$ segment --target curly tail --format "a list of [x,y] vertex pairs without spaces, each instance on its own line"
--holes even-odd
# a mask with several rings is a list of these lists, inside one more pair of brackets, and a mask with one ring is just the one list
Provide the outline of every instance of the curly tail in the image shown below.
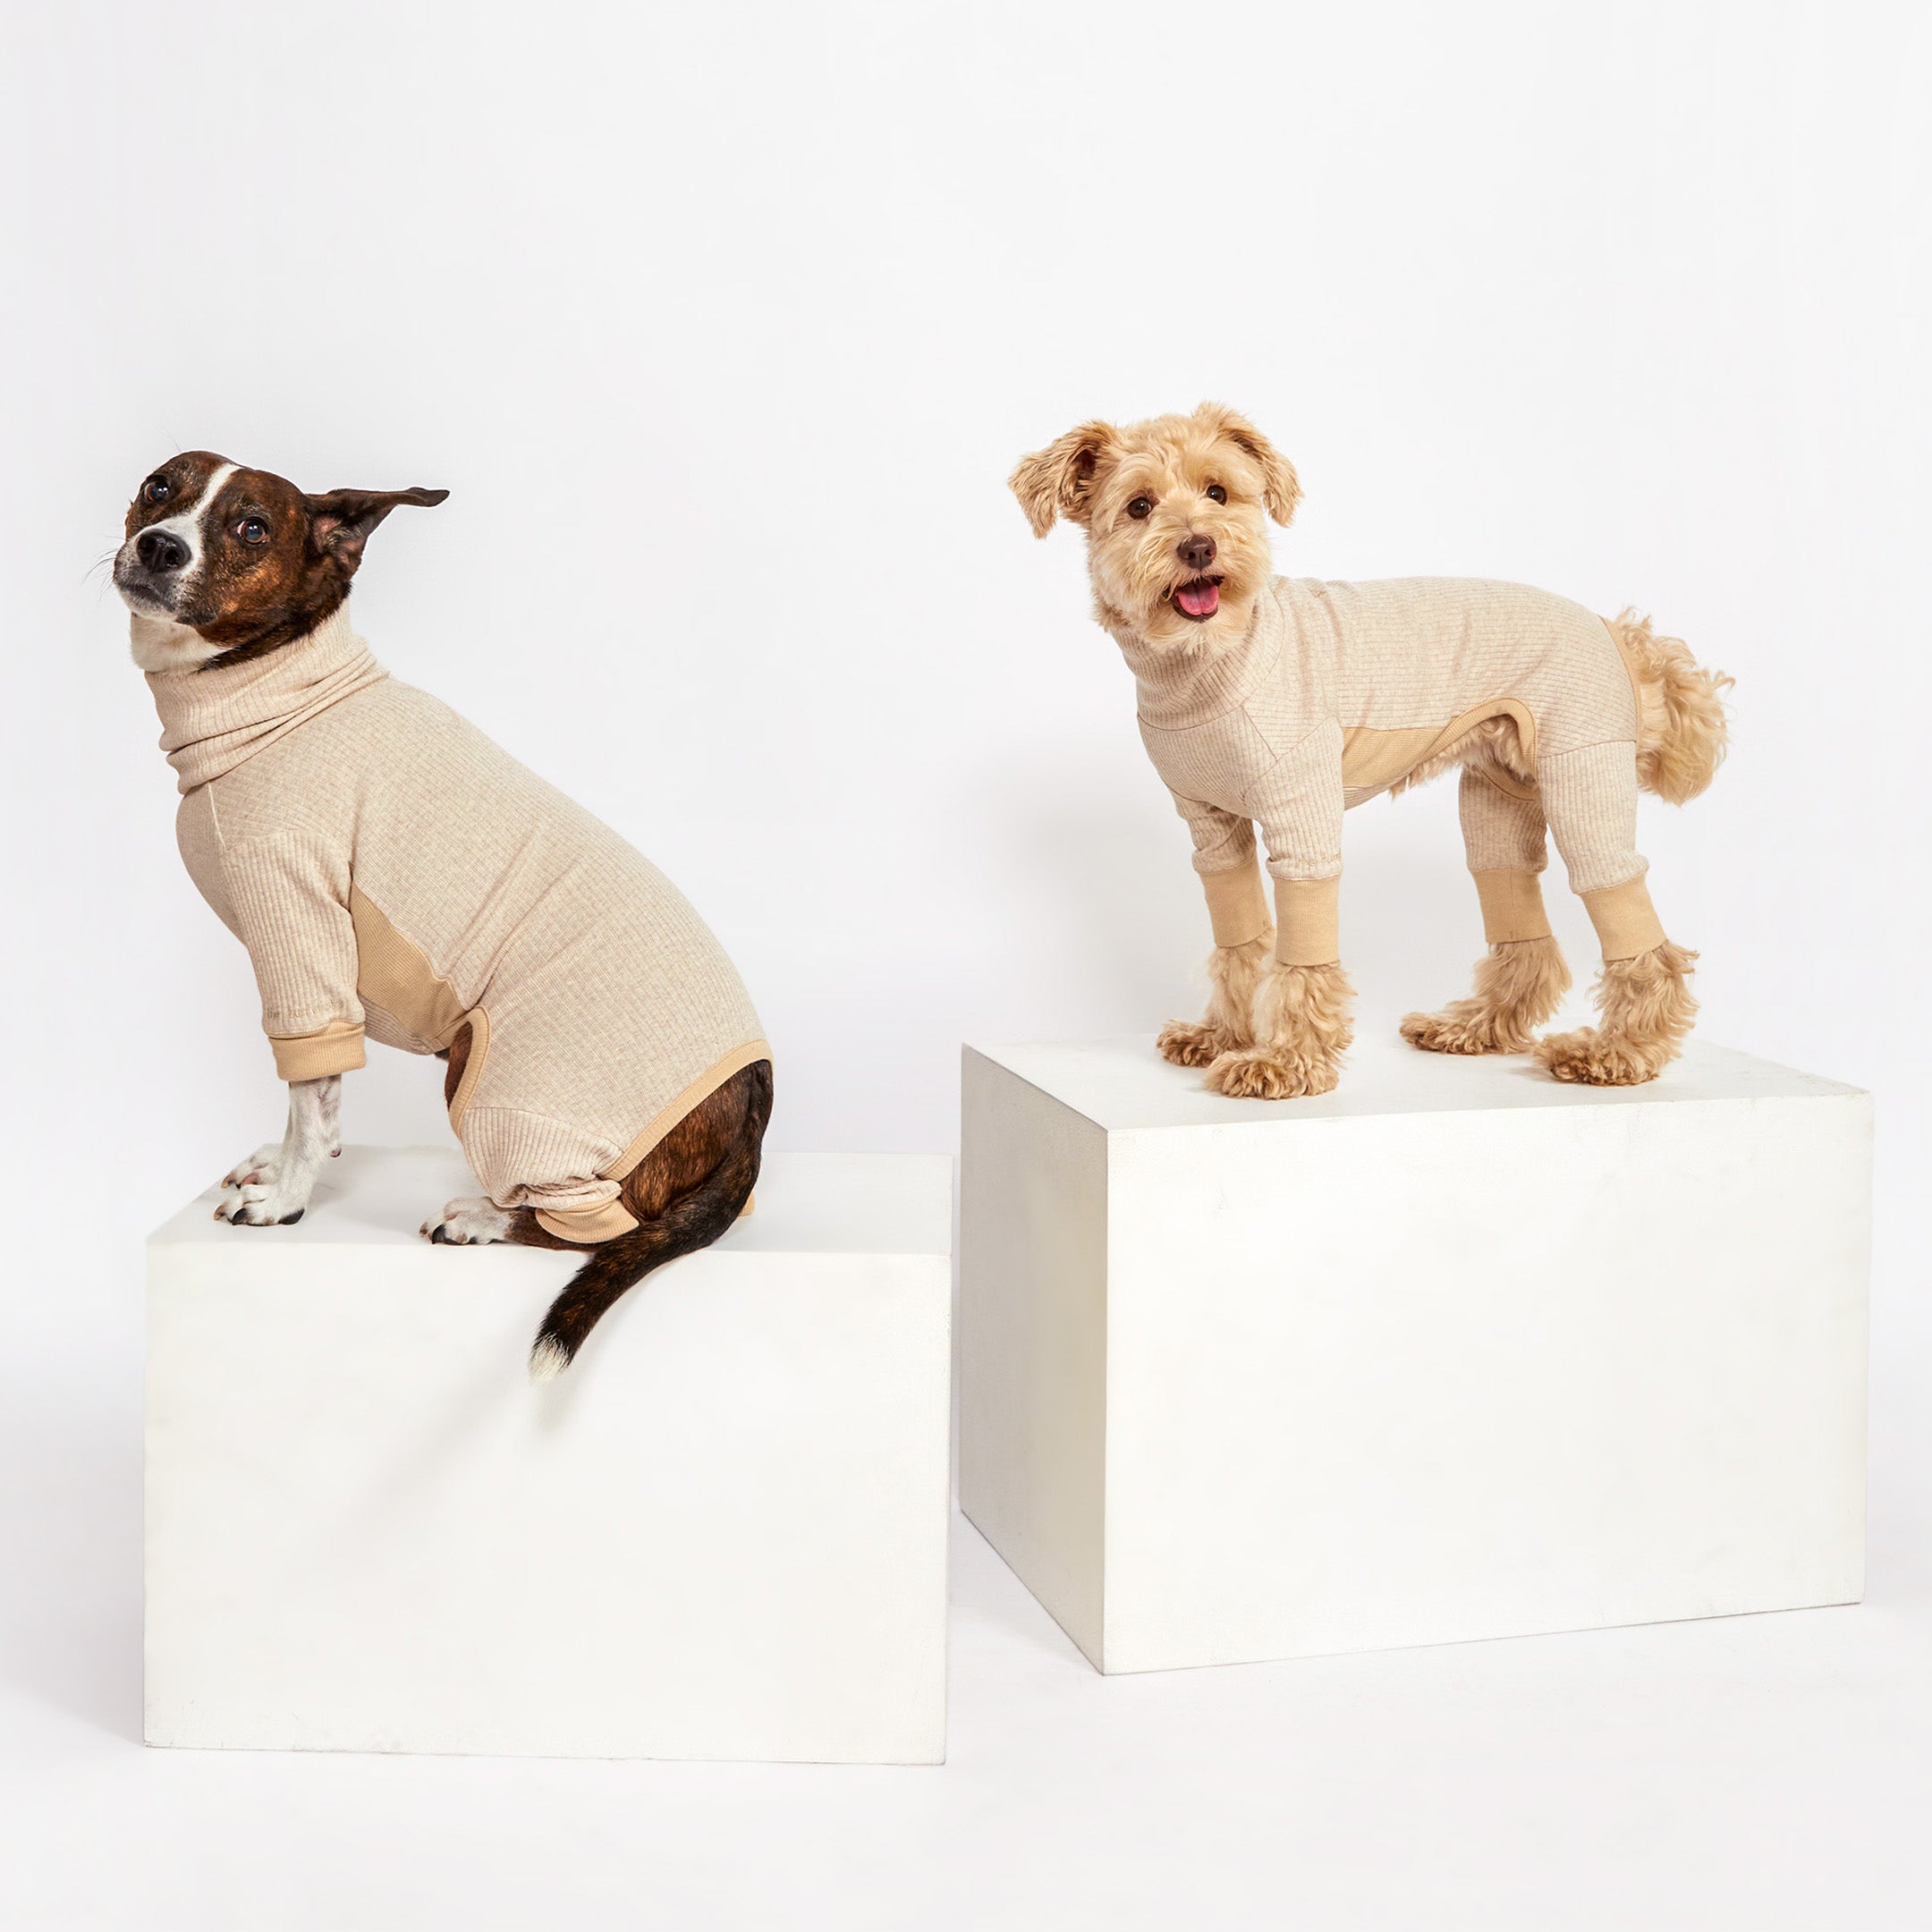
[[1672,803],[1684,803],[1707,788],[1728,749],[1728,721],[1721,693],[1735,683],[1729,675],[1700,667],[1682,640],[1655,636],[1649,620],[1628,607],[1607,624],[1633,668],[1640,699],[1637,764],[1640,785]]
[[759,1173],[762,1135],[771,1104],[770,1063],[762,1061],[746,1071],[754,1082],[747,1122],[718,1162],[698,1182],[668,1204],[662,1213],[595,1248],[551,1306],[539,1326],[529,1358],[531,1381],[548,1382],[569,1367],[598,1320],[638,1281],[669,1261],[712,1244],[733,1225],[750,1198]]

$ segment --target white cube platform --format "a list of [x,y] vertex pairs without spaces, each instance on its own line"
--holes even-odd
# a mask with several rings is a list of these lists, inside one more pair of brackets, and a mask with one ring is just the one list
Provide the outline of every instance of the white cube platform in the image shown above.
[[651,1275],[606,1316],[572,1369],[542,1388],[528,1383],[525,1359],[537,1322],[576,1258],[537,1250],[430,1247],[417,1224],[473,1184],[455,1151],[349,1149],[326,1171],[306,1219],[288,1229],[234,1229],[214,1222],[208,1195],[157,1233],[148,1247],[146,1586],[146,1739],[171,1746],[913,1763],[944,1758],[952,1163],[944,1157],[768,1155],[752,1214],[713,1247]]
[[962,1164],[960,1496],[965,1512],[1098,1669],[1124,1673],[1850,1602],[1862,1593],[1870,1111],[1861,1091],[1697,1041],[1657,1083],[1618,1091],[1558,1086],[1523,1058],[1452,1059],[1365,1038],[1334,1096],[1283,1103],[1220,1099],[1141,1040],[966,1049]]

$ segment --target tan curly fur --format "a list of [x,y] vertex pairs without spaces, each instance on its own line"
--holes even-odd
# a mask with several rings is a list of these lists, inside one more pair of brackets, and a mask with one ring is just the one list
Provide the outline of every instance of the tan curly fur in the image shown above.
[[[1009,480],[1037,537],[1063,518],[1086,530],[1097,618],[1115,638],[1161,652],[1209,653],[1244,634],[1271,567],[1268,523],[1289,524],[1302,493],[1292,465],[1247,419],[1224,405],[1205,402],[1196,411],[1122,427],[1089,420],[1021,461]],[[1571,974],[1553,937],[1498,944],[1476,966],[1471,996],[1402,1021],[1402,1037],[1424,1050],[1461,1054],[1530,1052],[1558,1080],[1620,1085],[1653,1079],[1676,1055],[1697,1010],[1687,979],[1696,954],[1672,945],[1605,967],[1597,988],[1601,1025],[1535,1042],[1571,986]],[[1172,1021],[1158,1036],[1159,1051],[1174,1064],[1207,1068],[1207,1085],[1227,1095],[1275,1098],[1331,1091],[1351,1037],[1351,988],[1341,966],[1275,965],[1266,937],[1212,955],[1208,1008],[1201,1022]],[[1656,635],[1648,618],[1628,607],[1606,622],[1630,662],[1639,698],[1637,766],[1640,787],[1671,802],[1683,803],[1707,788],[1727,750],[1726,674],[1700,667],[1682,640]],[[1496,775],[1502,791],[1534,790],[1538,777],[1512,716],[1490,716],[1387,789],[1395,796],[1460,766]],[[1215,539],[1219,608],[1202,623],[1183,617],[1173,601],[1187,569],[1176,561],[1176,537],[1196,530]],[[1127,518],[1124,507],[1142,494],[1154,501],[1152,513]],[[1204,492],[1214,479],[1226,487],[1226,501],[1214,503]]]
[[1696,1015],[1697,1004],[1688,983],[1698,954],[1669,942],[1645,953],[1605,964],[1595,991],[1600,1016],[1599,1027],[1546,1037],[1532,1048],[1534,1058],[1557,1080],[1582,1084],[1616,1086],[1639,1084],[1655,1078],[1676,1056]]
[[1216,948],[1207,963],[1211,992],[1203,1022],[1173,1021],[1165,1026],[1156,1040],[1159,1052],[1174,1064],[1204,1069],[1226,1052],[1252,1043],[1253,1016],[1258,990],[1272,954],[1273,929],[1239,946]]
[[1301,967],[1271,960],[1258,988],[1253,1013],[1254,1043],[1223,1054],[1208,1068],[1205,1083],[1226,1097],[1275,1099],[1325,1094],[1336,1087],[1342,1057],[1352,1042],[1353,990],[1340,963]]
[[1434,1013],[1412,1013],[1401,1021],[1401,1036],[1422,1050],[1462,1055],[1523,1053],[1532,1046],[1535,1030],[1554,1016],[1572,979],[1555,939],[1546,937],[1496,944],[1476,965],[1473,994]]
[[1682,640],[1655,636],[1649,620],[1628,606],[1607,623],[1636,666],[1640,699],[1638,759],[1639,779],[1643,788],[1669,802],[1681,804],[1700,794],[1709,784],[1728,750],[1728,721],[1721,693],[1735,684],[1729,675],[1700,666]]

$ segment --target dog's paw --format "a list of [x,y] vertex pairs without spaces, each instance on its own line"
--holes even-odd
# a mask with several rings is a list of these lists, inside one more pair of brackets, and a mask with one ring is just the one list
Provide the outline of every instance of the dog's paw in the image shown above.
[[308,1204],[306,1194],[298,1199],[295,1191],[283,1188],[278,1182],[252,1182],[233,1185],[225,1185],[213,1218],[238,1226],[259,1227],[292,1224],[301,1219]]
[[1477,1000],[1456,1001],[1438,1013],[1411,1013],[1400,1022],[1401,1037],[1420,1050],[1453,1055],[1479,1055],[1521,1050],[1512,1043],[1511,1030],[1502,1023],[1502,1017],[1493,1008]]
[[1531,1048],[1534,1059],[1559,1081],[1601,1086],[1631,1086],[1655,1080],[1674,1055],[1670,1046],[1652,1044],[1641,1046],[1589,1028],[1546,1037]]
[[484,1244],[505,1240],[514,1216],[485,1197],[453,1199],[446,1204],[440,1217],[424,1221],[419,1232],[432,1243],[457,1245]]
[[1292,1060],[1259,1047],[1231,1051],[1219,1056],[1208,1069],[1206,1085],[1227,1097],[1275,1099],[1317,1096],[1332,1091],[1338,1085],[1339,1067],[1328,1060]]
[[229,1171],[220,1184],[224,1190],[238,1189],[253,1182],[273,1186],[279,1180],[284,1154],[284,1142],[278,1141],[263,1145]]
[[1157,1046],[1163,1057],[1174,1065],[1193,1068],[1208,1068],[1223,1054],[1232,1050],[1237,1042],[1223,1030],[1193,1022],[1173,1021],[1163,1028],[1157,1039]]

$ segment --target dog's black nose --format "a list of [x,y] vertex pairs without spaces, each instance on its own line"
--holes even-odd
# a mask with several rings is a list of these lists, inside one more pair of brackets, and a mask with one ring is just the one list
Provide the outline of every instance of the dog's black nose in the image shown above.
[[136,550],[140,562],[149,571],[158,574],[169,573],[180,570],[189,560],[189,550],[184,542],[170,532],[151,529],[140,533],[136,541]]
[[1211,538],[1191,533],[1178,545],[1178,553],[1182,560],[1190,567],[1197,571],[1204,571],[1216,558],[1216,546]]

